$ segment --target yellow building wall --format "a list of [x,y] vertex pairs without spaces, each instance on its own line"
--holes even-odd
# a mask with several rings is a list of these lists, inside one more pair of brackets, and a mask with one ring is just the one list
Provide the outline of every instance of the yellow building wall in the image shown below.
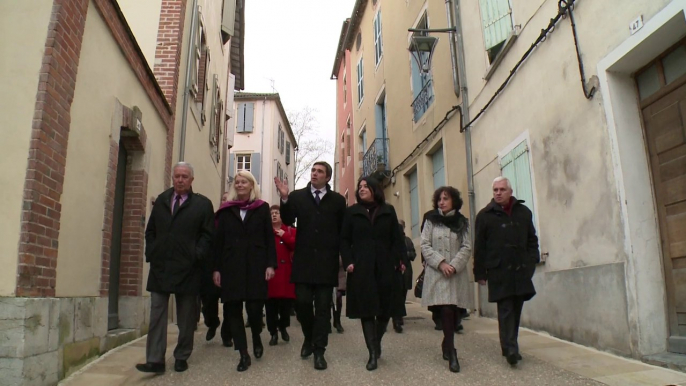
[[[150,163],[148,189],[149,197],[160,193],[163,188],[166,128],[149,98],[95,6],[90,4],[88,11],[71,113],[71,122],[64,189],[62,197],[62,215],[58,255],[56,296],[64,297],[99,296],[102,252],[102,233],[105,205],[105,190],[108,167],[111,127],[116,99],[126,106],[137,106],[142,110],[143,123],[147,136],[147,157]],[[144,283],[147,278],[147,268]]]
[[0,269],[0,296],[11,296],[15,294],[22,201],[26,173],[28,152],[40,70],[53,2],[49,0],[37,0],[29,2],[0,2],[0,55],[5,59],[0,62],[0,82],[6,92],[0,94],[0,104],[5,111],[0,119],[3,137],[0,143],[0,165],[5,166],[0,174],[0,184],[3,188],[3,203],[0,207],[0,266],[5,268]]
[[131,29],[139,46],[144,54],[150,68],[153,69],[155,57],[158,30],[160,19],[162,0],[116,0]]

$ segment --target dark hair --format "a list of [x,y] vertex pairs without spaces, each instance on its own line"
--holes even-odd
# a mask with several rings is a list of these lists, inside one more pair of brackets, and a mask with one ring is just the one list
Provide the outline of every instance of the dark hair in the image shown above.
[[327,178],[331,178],[332,176],[332,168],[330,164],[324,161],[318,161],[313,164],[314,165],[320,165],[325,167],[326,172],[326,176]]
[[380,183],[375,179],[371,177],[363,177],[358,180],[356,192],[355,193],[356,199],[358,203],[363,202],[359,195],[359,189],[361,181],[366,181],[368,189],[372,192],[373,199],[376,203],[380,205],[385,203],[385,196],[381,187]]
[[453,209],[458,211],[462,208],[463,202],[460,192],[455,188],[451,186],[442,186],[435,191],[433,195],[433,208],[437,209],[441,194],[444,192],[452,199]]
[[280,210],[280,206],[278,205],[273,205],[270,207],[270,211],[275,210],[281,211]]

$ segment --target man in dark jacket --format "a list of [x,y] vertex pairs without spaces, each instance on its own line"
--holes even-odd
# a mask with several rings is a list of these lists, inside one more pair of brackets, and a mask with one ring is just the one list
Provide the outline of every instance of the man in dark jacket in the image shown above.
[[345,198],[337,192],[332,191],[328,184],[332,175],[332,168],[327,162],[319,161],[314,164],[311,170],[311,182],[304,188],[290,193],[287,184],[275,177],[275,183],[281,197],[281,217],[284,224],[292,227],[297,220],[297,230],[291,277],[291,282],[296,285],[296,314],[301,325],[305,340],[301,350],[301,358],[307,358],[314,352],[314,368],[320,370],[327,369],[327,363],[324,354],[328,341],[328,332],[330,328],[331,315],[330,308],[333,290],[338,284],[340,235],[346,208]]
[[512,196],[512,185],[506,177],[498,177],[493,182],[493,200],[477,215],[475,227],[474,272],[475,279],[482,285],[488,284],[489,302],[497,302],[499,329],[502,354],[510,365],[516,365],[522,358],[519,352],[517,339],[521,313],[524,302],[531,299],[536,294],[532,280],[536,265],[540,260],[539,247],[531,210],[524,205],[524,201],[518,200]]
[[[404,220],[399,220],[399,226],[403,236],[406,249],[406,254],[404,262],[405,268],[403,275],[404,287],[404,297],[403,304],[408,292],[412,288],[413,276],[412,263],[416,257],[416,250],[411,238],[405,234],[405,227],[406,225]],[[393,317],[393,328],[398,333],[402,333],[404,322],[402,317]]]
[[135,365],[138,370],[144,372],[161,373],[165,371],[165,357],[167,338],[167,315],[170,294],[175,294],[179,333],[177,346],[174,351],[175,363],[174,369],[180,373],[188,368],[187,361],[193,349],[193,340],[194,330],[197,324],[197,298],[199,294],[201,280],[202,260],[208,259],[213,233],[213,207],[211,201],[205,197],[192,191],[193,169],[189,163],[179,162],[173,169],[173,187],[160,194],[155,200],[145,233],[146,238],[145,255],[150,267],[147,288],[151,293],[151,305],[149,329],[146,348],[146,363]]

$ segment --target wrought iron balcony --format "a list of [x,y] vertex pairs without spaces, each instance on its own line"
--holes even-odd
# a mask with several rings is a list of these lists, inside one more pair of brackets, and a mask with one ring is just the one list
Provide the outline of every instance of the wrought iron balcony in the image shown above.
[[[375,173],[388,170],[389,151],[388,138],[378,138],[373,141],[371,145],[364,155],[363,160],[363,176],[374,176]],[[383,178],[376,178],[380,180]]]
[[430,78],[412,103],[413,110],[414,114],[414,122],[418,122],[426,111],[433,101],[434,93],[433,95],[432,81]]

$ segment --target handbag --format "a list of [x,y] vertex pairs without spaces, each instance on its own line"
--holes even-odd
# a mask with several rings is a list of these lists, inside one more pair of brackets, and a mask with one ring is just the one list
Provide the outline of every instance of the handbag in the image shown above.
[[414,289],[414,293],[415,297],[420,298],[422,297],[423,284],[424,282],[425,269],[424,268],[416,280],[416,281]]

